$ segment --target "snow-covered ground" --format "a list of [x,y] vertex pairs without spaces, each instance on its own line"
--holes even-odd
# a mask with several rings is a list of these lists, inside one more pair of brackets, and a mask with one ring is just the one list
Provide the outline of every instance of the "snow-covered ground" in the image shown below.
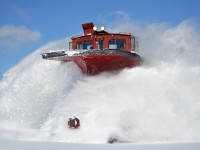
[[125,150],[123,149],[130,150],[199,150],[200,146],[200,143],[170,143],[150,144],[77,144],[69,143],[49,142],[41,142],[27,141],[7,140],[0,140],[0,150],[45,150],[43,149],[50,150],[67,150],[65,149],[74,150],[79,150],[77,149],[86,150]]

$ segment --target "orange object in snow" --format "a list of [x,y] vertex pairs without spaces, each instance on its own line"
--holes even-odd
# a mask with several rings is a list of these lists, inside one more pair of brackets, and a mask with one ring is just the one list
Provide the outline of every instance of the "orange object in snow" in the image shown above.
[[76,117],[72,118],[69,118],[68,125],[71,129],[72,128],[77,129],[80,125],[80,120]]

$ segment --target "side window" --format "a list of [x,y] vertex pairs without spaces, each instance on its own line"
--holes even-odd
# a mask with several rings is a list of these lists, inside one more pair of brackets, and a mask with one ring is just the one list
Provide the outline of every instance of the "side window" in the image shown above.
[[134,52],[135,50],[135,38],[133,37],[131,37],[131,51]]
[[139,41],[138,37],[132,36],[131,39],[131,52],[139,52]]
[[84,50],[88,50],[93,49],[93,45],[92,42],[79,42],[81,43],[77,43],[77,49],[82,50],[80,49]]
[[69,42],[69,48],[71,51],[72,47],[72,42]]
[[113,40],[109,40],[108,45],[109,45],[109,49],[119,49],[123,50],[126,46],[126,41],[123,39],[111,39]]

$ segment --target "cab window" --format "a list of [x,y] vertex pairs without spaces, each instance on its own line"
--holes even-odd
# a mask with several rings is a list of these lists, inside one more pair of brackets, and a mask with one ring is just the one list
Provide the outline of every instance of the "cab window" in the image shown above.
[[111,39],[113,40],[109,40],[108,46],[109,44],[109,49],[122,49],[123,50],[126,46],[126,41],[123,39]]
[[77,49],[82,50],[80,49],[87,50],[93,49],[93,45],[92,42],[79,42],[81,43],[77,43]]

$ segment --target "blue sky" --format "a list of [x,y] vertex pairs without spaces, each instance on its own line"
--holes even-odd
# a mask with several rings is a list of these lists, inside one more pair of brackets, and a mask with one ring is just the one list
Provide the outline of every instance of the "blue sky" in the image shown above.
[[6,71],[18,63],[25,57],[39,47],[50,41],[52,41],[79,34],[82,34],[82,28],[80,24],[93,21],[96,26],[106,25],[113,21],[119,19],[116,12],[120,12],[128,15],[133,20],[142,24],[146,22],[151,23],[155,23],[166,22],[174,26],[187,19],[192,19],[196,24],[200,23],[200,0],[122,0],[103,0],[99,1],[95,0],[74,1],[62,0],[40,0],[42,1],[34,0],[0,0],[0,53],[1,57],[0,62],[0,80]]

